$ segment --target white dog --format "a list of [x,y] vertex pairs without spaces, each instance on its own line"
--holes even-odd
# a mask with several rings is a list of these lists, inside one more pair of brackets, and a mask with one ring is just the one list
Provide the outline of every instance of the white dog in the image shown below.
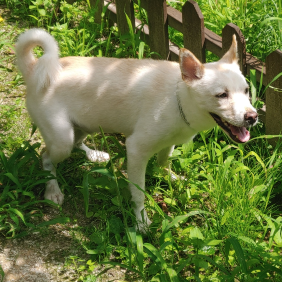
[[[73,148],[77,146],[86,152],[87,157],[93,161],[104,161],[109,159],[109,154],[89,149],[82,142],[87,135],[99,131],[99,125],[106,133],[121,132],[126,136],[128,178],[131,182],[130,187],[134,211],[141,231],[151,223],[144,208],[144,193],[135,187],[135,183],[145,191],[145,170],[149,158],[158,152],[158,162],[164,166],[175,145],[189,141],[200,131],[209,129],[218,124],[230,138],[240,143],[250,140],[250,132],[245,128],[257,123],[257,112],[250,103],[248,86],[239,68],[237,54],[237,44],[235,36],[229,51],[218,62],[203,64],[188,50],[180,49],[180,63],[167,61],[106,58],[76,57],[67,57],[59,59],[57,43],[51,35],[40,29],[32,29],[20,35],[16,45],[17,63],[27,85],[27,94],[26,103],[29,114],[40,130],[46,144],[46,151],[43,156],[43,167],[56,177],[56,165],[70,155]],[[47,183],[45,198],[61,205],[64,197],[58,185],[57,180],[53,179]],[[44,49],[44,55],[38,59],[33,56],[32,49],[38,45]]]

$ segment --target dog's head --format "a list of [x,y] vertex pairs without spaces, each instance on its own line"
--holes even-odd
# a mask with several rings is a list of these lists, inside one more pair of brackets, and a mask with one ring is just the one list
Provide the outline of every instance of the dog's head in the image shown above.
[[234,34],[232,44],[229,50],[218,62],[203,64],[189,51],[185,49],[180,49],[180,66],[182,74],[182,78],[192,92],[200,107],[209,113],[211,118],[218,124],[231,139],[238,143],[242,143],[247,142],[250,138],[250,134],[247,128],[257,123],[258,116],[255,108],[251,105],[249,97],[249,88],[244,77],[241,72],[238,64],[237,49],[237,44],[235,35]]

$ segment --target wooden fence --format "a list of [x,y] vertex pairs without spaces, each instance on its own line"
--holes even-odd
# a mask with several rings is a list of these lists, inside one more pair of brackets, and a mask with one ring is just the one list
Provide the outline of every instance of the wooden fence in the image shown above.
[[[268,55],[265,63],[261,62],[250,54],[246,52],[246,45],[244,37],[239,27],[231,23],[226,25],[222,31],[222,37],[207,29],[204,25],[204,18],[198,5],[195,1],[190,0],[184,4],[181,12],[167,5],[165,0],[139,0],[141,7],[147,11],[148,19],[148,25],[142,25],[141,21],[135,18],[134,13],[133,4],[138,2],[138,0],[90,0],[91,4],[96,6],[98,10],[96,19],[97,18],[99,22],[103,5],[107,5],[107,15],[111,21],[117,23],[119,30],[122,34],[128,32],[128,25],[125,14],[129,17],[134,28],[141,29],[144,40],[149,44],[151,51],[157,52],[164,59],[178,61],[179,53],[179,47],[169,41],[168,34],[168,26],[170,26],[183,34],[184,47],[192,51],[201,62],[205,62],[206,58],[205,56],[206,50],[210,51],[220,57],[231,47],[232,35],[235,34],[237,39],[238,45],[239,62],[241,70],[244,75],[249,75],[251,69],[255,69],[258,82],[263,75],[263,85],[266,85],[272,81],[275,76],[282,72],[282,52],[277,50]],[[266,94],[266,107],[260,113],[260,118],[265,122],[267,134],[279,134],[282,128],[282,94],[276,89],[282,89],[282,76],[272,83],[273,88],[268,88]]]

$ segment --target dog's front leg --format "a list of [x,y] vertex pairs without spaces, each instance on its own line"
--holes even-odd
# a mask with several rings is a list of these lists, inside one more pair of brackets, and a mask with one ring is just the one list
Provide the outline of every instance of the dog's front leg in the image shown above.
[[[136,217],[138,229],[142,232],[145,233],[151,223],[148,217],[144,206],[145,194],[144,195],[145,187],[145,174],[147,163],[152,154],[147,147],[142,144],[135,143],[135,138],[128,138],[126,142],[127,154],[127,168],[128,178],[131,182],[129,186],[132,198],[131,197],[132,205]],[[142,192],[137,186],[143,190]]]
[[[64,198],[64,196],[61,191],[59,187],[58,183],[56,179],[52,179],[46,183],[46,188],[44,196],[44,198],[52,201],[57,204],[62,205]],[[47,151],[45,152],[44,152],[42,156],[43,166],[44,170],[50,171],[52,175],[53,174],[56,178],[56,168],[54,164],[52,162]]]

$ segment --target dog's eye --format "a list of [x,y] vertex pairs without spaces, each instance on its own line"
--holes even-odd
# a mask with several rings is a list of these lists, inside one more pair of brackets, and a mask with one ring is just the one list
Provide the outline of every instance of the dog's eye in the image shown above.
[[216,97],[221,98],[227,98],[228,96],[228,95],[225,91],[224,93],[216,95]]
[[245,94],[249,94],[249,89],[248,86],[245,90]]

